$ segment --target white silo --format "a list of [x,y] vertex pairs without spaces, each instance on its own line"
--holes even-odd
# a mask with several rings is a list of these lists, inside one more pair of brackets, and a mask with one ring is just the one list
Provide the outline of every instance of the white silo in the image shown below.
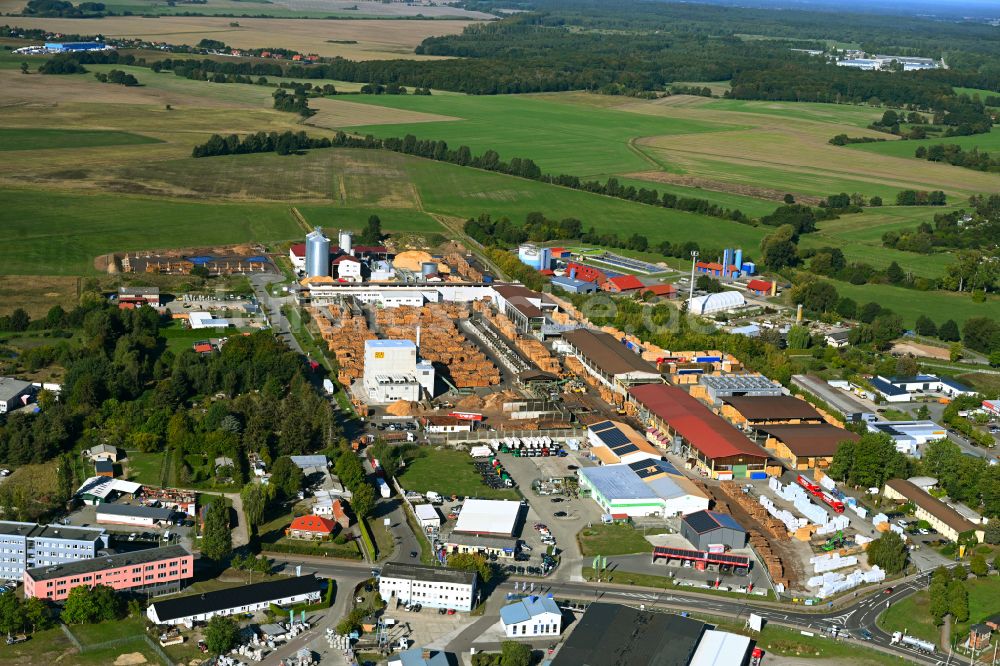
[[341,230],[339,233],[339,242],[340,250],[345,254],[350,255],[354,255],[352,244],[353,232],[346,230]]
[[321,227],[316,227],[313,232],[306,235],[306,252],[305,263],[306,273],[307,277],[329,276],[330,268],[330,241],[323,233]]

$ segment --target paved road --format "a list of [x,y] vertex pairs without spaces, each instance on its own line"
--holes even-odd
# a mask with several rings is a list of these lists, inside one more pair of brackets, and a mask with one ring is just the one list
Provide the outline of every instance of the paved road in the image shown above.
[[254,274],[249,277],[249,281],[264,313],[275,335],[287,344],[294,350],[300,353],[304,353],[297,340],[292,333],[291,324],[281,310],[281,306],[292,302],[292,297],[272,297],[268,290],[268,285],[279,280],[278,276],[263,274]]
[[279,566],[279,572],[294,576],[296,572],[296,566],[301,566],[302,574],[316,573],[320,577],[335,579],[337,586],[333,606],[328,610],[307,614],[307,619],[312,625],[312,629],[286,643],[270,654],[260,663],[266,666],[275,666],[282,659],[294,656],[295,652],[303,647],[307,647],[321,656],[321,663],[338,664],[340,657],[338,652],[330,647],[326,637],[326,628],[335,626],[347,613],[351,606],[354,587],[371,576],[371,566],[366,563],[343,561],[325,562],[320,558],[310,558],[293,555],[269,554]]
[[[896,584],[891,595],[884,595],[878,592],[857,598],[850,598],[843,606],[809,612],[802,607],[783,606],[773,602],[757,602],[750,600],[680,591],[659,591],[641,588],[638,592],[623,586],[565,582],[554,582],[551,586],[539,587],[536,582],[535,592],[547,594],[551,593],[558,598],[568,598],[589,601],[606,601],[712,614],[736,620],[747,619],[752,611],[771,623],[816,633],[829,632],[834,627],[838,629],[839,640],[845,640],[903,657],[911,662],[936,666],[945,662],[936,655],[927,655],[903,646],[890,644],[891,638],[876,626],[876,618],[890,604],[895,603],[927,585],[930,576],[928,572],[909,582]],[[509,581],[499,585],[493,595],[499,595],[516,591],[514,582]],[[872,634],[871,642],[861,639],[863,628]]]

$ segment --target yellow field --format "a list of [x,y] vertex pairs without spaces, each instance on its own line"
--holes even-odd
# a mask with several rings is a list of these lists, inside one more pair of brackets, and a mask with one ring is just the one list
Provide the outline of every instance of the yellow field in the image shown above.
[[3,312],[8,313],[18,308],[22,308],[33,318],[44,317],[50,307],[58,304],[68,311],[79,303],[78,293],[80,278],[68,276],[22,276],[2,275],[0,279],[0,302]]
[[[131,17],[111,17],[84,21],[73,19],[20,17],[10,21],[20,27],[76,34],[87,31],[101,34],[110,38],[132,37],[167,43],[193,45],[206,38],[222,41],[235,48],[254,48],[279,47],[329,57],[339,56],[354,60],[369,60],[403,58],[412,59],[437,59],[433,56],[418,56],[413,53],[416,46],[427,37],[458,33],[471,22],[455,20],[314,20],[308,19],[238,19],[239,27],[231,27],[232,18],[199,16],[191,17],[165,17],[155,18]],[[327,40],[356,40],[357,44],[333,44]]]
[[366,125],[416,123],[462,120],[457,117],[406,110],[394,109],[347,101],[347,99],[338,97],[333,99],[310,99],[310,108],[316,109],[318,113],[307,120],[305,124],[332,129]]

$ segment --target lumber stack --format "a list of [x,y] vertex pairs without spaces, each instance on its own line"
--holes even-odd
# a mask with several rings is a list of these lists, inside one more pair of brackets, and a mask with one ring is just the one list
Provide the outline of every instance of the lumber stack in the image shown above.
[[751,496],[744,493],[737,482],[727,481],[720,483],[719,489],[731,500],[737,504],[774,539],[784,540],[788,538],[787,528],[781,521],[773,517]]
[[355,317],[348,307],[337,304],[332,304],[321,309],[310,308],[310,313],[318,328],[321,336],[327,343],[330,350],[334,353],[338,366],[338,382],[344,386],[349,386],[364,373],[364,345],[366,340],[378,338],[368,328],[364,317]]
[[463,256],[455,252],[445,255],[444,260],[452,269],[464,278],[472,282],[482,282],[483,278],[483,274],[478,270],[470,265]]
[[458,388],[472,388],[493,386],[500,383],[500,372],[483,352],[469,342],[458,330],[455,321],[468,318],[468,307],[463,304],[449,303],[437,303],[420,307],[406,306],[389,309],[381,309],[376,312],[376,322],[386,338],[399,340],[406,339],[416,341],[418,326],[420,331],[420,357],[447,366],[451,382]]

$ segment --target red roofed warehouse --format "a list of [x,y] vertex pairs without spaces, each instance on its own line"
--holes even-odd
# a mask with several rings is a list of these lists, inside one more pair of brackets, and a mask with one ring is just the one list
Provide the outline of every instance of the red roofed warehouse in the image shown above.
[[646,286],[643,290],[643,294],[650,293],[654,296],[671,299],[675,298],[677,295],[677,288],[672,284],[665,284],[661,285],[656,285]]
[[707,475],[719,479],[761,478],[765,474],[768,457],[766,452],[692,396],[678,387],[661,384],[648,384],[629,388],[630,399],[638,405],[640,418],[647,427],[647,437],[663,448],[673,449],[676,441],[682,453],[692,458],[695,465]]
[[319,516],[311,515],[296,517],[286,531],[286,535],[290,538],[298,539],[319,540],[329,538],[335,531],[337,523],[333,521]]
[[606,275],[598,269],[593,267],[575,262],[568,262],[565,271],[566,275],[575,279],[586,282],[591,282],[599,284],[603,284],[607,279]]
[[625,275],[608,279],[602,286],[603,290],[614,293],[620,293],[632,291],[640,289],[644,286],[635,276],[629,275]]
[[752,279],[747,285],[747,290],[759,296],[775,295],[774,291],[777,283],[756,279]]

